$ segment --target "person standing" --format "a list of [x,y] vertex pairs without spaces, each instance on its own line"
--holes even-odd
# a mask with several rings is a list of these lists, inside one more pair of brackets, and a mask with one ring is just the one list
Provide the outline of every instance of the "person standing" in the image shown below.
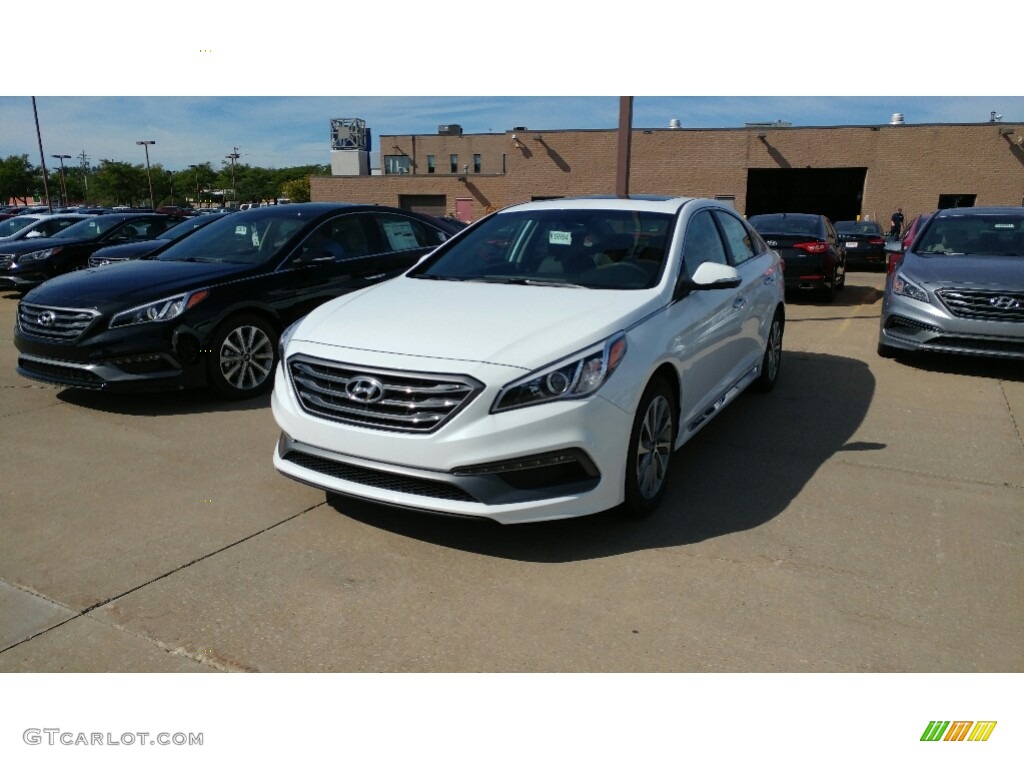
[[890,238],[898,239],[902,231],[904,219],[902,208],[897,208],[896,212],[893,213],[891,219],[891,225],[889,234]]

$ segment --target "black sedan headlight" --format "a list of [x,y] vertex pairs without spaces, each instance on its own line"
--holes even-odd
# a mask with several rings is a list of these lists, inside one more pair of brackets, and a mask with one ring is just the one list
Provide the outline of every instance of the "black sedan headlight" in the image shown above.
[[56,247],[38,250],[16,255],[12,258],[13,262],[21,264],[28,262],[39,261],[46,259],[58,253],[63,249],[60,245]]
[[171,320],[177,317],[206,298],[209,294],[208,288],[180,294],[144,304],[114,315],[110,322],[110,328],[153,322],[163,322]]

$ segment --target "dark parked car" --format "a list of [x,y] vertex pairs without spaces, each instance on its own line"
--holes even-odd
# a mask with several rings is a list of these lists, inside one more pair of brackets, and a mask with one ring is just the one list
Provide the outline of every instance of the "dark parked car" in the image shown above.
[[23,292],[53,277],[85,267],[91,254],[106,245],[151,239],[182,219],[158,214],[135,214],[127,213],[90,216],[48,238],[36,238],[8,243],[0,243],[0,284]]
[[87,217],[80,214],[23,214],[0,222],[0,242],[7,243],[28,238],[50,237]]
[[916,351],[930,351],[1024,360],[1024,207],[947,208],[932,215],[901,258],[894,272],[888,276],[882,307],[877,352],[885,358]]
[[162,232],[153,239],[103,247],[89,257],[88,264],[91,267],[101,266],[122,261],[150,257],[157,254],[182,238],[215,221],[227,214],[204,216],[192,216]]
[[19,354],[17,371],[27,377],[66,386],[106,390],[211,386],[225,397],[240,398],[261,394],[271,389],[279,334],[291,323],[329,299],[376,283],[402,273],[457,231],[433,218],[386,206],[306,203],[266,207],[224,216],[149,259],[128,261],[64,275],[31,290],[19,304],[14,338]]
[[831,221],[825,216],[817,214],[793,213],[752,215],[748,220],[769,245],[780,254],[785,264],[784,277],[787,291],[809,290],[818,292],[826,302],[834,301],[836,291],[845,286],[846,251]]
[[855,220],[853,221],[835,221],[835,228],[840,240],[844,244],[846,251],[846,268],[857,267],[869,268],[874,267],[886,267],[885,234],[877,221],[871,220]]

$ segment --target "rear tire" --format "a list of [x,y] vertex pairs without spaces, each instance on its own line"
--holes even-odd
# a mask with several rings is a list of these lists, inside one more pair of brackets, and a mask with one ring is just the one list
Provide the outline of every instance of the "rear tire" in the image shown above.
[[782,358],[782,345],[784,329],[784,323],[781,313],[777,312],[773,318],[769,331],[765,352],[762,360],[760,374],[753,384],[754,391],[761,393],[768,393],[775,387],[780,369]]
[[822,300],[826,303],[832,303],[835,301],[837,288],[838,276],[838,267],[834,267],[831,276],[830,280],[821,286],[822,296]]
[[623,514],[631,518],[643,518],[653,513],[660,503],[666,490],[668,473],[676,435],[676,414],[675,397],[669,384],[662,378],[656,378],[650,382],[641,399],[636,414],[628,446],[625,483],[625,502],[622,508]]

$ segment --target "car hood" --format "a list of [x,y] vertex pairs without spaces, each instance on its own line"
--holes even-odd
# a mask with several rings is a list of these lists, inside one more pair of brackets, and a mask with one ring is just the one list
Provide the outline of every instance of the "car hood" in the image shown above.
[[50,237],[38,237],[10,241],[4,240],[0,242],[0,250],[7,254],[17,254],[52,248],[60,246],[65,247],[94,242],[94,240],[81,238],[65,239]]
[[251,271],[251,265],[198,263],[175,261],[147,261],[122,262],[73,272],[50,279],[28,292],[24,298],[24,302],[60,307],[93,308],[103,312],[119,310],[193,289],[206,287],[215,282]]
[[900,270],[910,279],[931,286],[972,286],[1011,290],[1024,290],[1024,256],[966,255],[925,255],[914,253],[905,255]]
[[312,312],[295,330],[292,339],[337,347],[385,353],[500,364],[532,370],[589,346],[620,330],[625,330],[656,309],[661,304],[660,291],[621,291],[443,281],[402,277],[335,299]]

